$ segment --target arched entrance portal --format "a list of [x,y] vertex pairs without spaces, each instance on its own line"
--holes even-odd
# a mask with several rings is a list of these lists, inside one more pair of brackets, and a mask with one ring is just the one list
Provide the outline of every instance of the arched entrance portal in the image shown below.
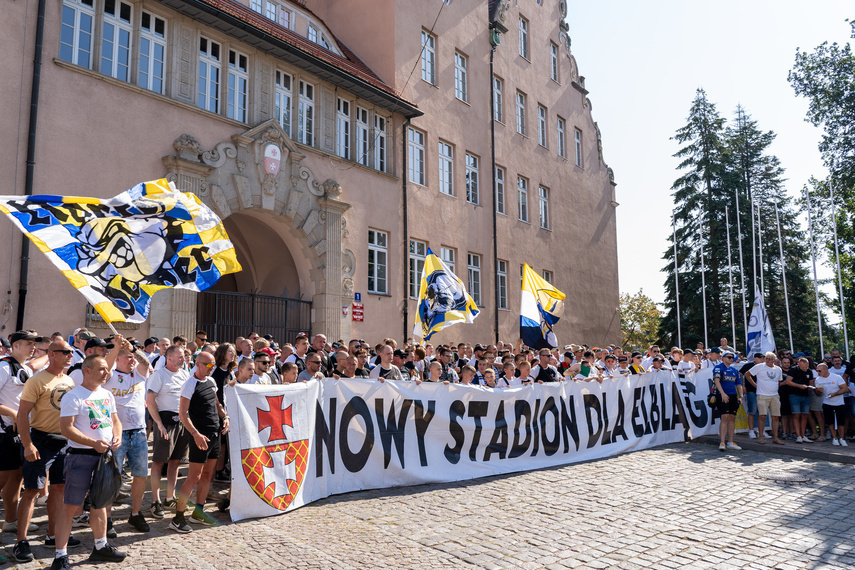
[[199,295],[197,326],[206,331],[209,339],[221,342],[232,342],[239,336],[248,336],[251,331],[272,335],[278,342],[289,342],[300,332],[309,333],[311,328],[311,304],[301,286],[301,273],[305,275],[307,267],[299,268],[285,240],[277,229],[282,223],[260,211],[243,211],[231,215],[223,221],[243,270],[223,277],[213,288]]

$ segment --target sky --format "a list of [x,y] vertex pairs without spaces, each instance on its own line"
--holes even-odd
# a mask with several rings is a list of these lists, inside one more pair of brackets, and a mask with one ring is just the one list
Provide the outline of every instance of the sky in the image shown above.
[[[677,160],[672,156],[680,147],[671,137],[685,123],[697,88],[703,88],[724,119],[732,120],[738,103],[756,120],[761,130],[778,133],[769,151],[780,159],[785,171],[787,193],[798,195],[811,176],[824,177],[826,173],[817,146],[823,132],[805,121],[808,100],[796,96],[786,77],[793,66],[797,49],[810,52],[825,41],[843,44],[851,40],[852,29],[845,18],[855,18],[855,5],[851,1],[731,0],[701,2],[696,0],[569,0],[567,20],[570,26],[571,48],[592,103],[592,114],[602,134],[604,160],[614,171],[617,184],[617,234],[621,293],[636,293],[641,289],[657,303],[665,300],[662,253],[671,245],[672,182],[678,177]],[[820,269],[820,278],[837,275],[829,268]]]

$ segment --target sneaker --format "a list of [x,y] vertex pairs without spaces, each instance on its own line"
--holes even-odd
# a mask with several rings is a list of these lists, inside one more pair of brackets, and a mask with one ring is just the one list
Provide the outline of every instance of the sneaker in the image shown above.
[[226,482],[230,481],[230,478],[228,474],[223,470],[224,471],[217,471],[215,475],[214,480],[220,482]]
[[845,438],[839,438],[840,447],[841,446],[843,446],[848,447],[848,443],[846,442]]
[[127,554],[118,550],[113,546],[108,543],[106,546],[100,549],[94,548],[88,560],[95,562],[121,562],[126,558]]
[[813,443],[814,441],[806,437],[804,439],[803,437],[803,442],[806,443]]
[[742,450],[742,448],[736,444],[732,442],[731,442],[726,445],[727,450],[728,449],[735,450]]
[[120,490],[117,494],[113,502],[115,504],[121,501],[130,497],[130,494],[121,490]]
[[69,559],[67,555],[66,555],[54,559],[54,560],[50,567],[50,570],[71,570]]
[[172,520],[168,528],[176,532],[183,534],[190,533],[192,529],[183,517],[180,520],[176,515]]
[[815,441],[820,442],[824,442],[828,440],[824,437],[820,437],[815,440]]
[[113,527],[112,521],[108,521],[108,523],[106,533],[106,538],[110,539],[114,539],[118,537],[117,530],[116,532],[114,528]]
[[151,515],[155,518],[160,519],[164,518],[164,514],[165,516],[163,505],[159,500],[151,504]]
[[42,496],[38,496],[35,503],[38,506],[44,506],[48,503],[47,502],[49,496],[50,495],[46,494]]
[[189,522],[201,525],[210,527],[214,525],[216,521],[209,515],[199,508],[195,508],[193,512],[189,518]]
[[754,430],[749,430],[748,433],[750,439],[756,439],[757,437],[757,435]]
[[72,522],[72,527],[74,528],[89,527],[89,513],[84,511],[81,515],[73,517]]
[[128,522],[135,530],[145,533],[150,532],[150,525],[146,522],[144,517],[141,512],[136,515],[130,515]]
[[795,443],[803,443],[804,441],[802,437],[796,437]]
[[839,446],[840,444],[839,440],[836,438],[832,438],[832,445],[835,446]]
[[[16,533],[17,531],[18,525],[17,521],[12,521],[10,522],[4,522],[3,524],[2,531],[5,532]],[[28,532],[36,532],[40,526],[32,521],[28,526]]]
[[166,499],[163,504],[164,509],[168,509],[175,510],[177,506],[177,501],[174,497],[170,499]]
[[34,556],[30,548],[29,544],[27,540],[23,540],[18,542],[14,545],[13,551],[13,555],[16,561],[24,563],[29,562],[34,560]]
[[221,512],[225,512],[229,510],[230,506],[230,499],[228,498],[223,498],[217,502],[217,509]]
[[[73,548],[79,546],[81,543],[81,541],[73,536],[74,535],[69,535],[67,543],[67,548]],[[56,548],[56,544],[55,537],[51,538],[46,537],[44,541],[44,546]]]
[[722,442],[719,446],[719,451],[725,451],[726,449],[726,445],[723,443]]

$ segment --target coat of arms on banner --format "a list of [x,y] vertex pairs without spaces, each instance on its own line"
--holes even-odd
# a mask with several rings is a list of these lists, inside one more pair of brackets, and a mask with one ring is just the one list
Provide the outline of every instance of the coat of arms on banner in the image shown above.
[[[308,431],[310,427],[304,398],[296,398],[287,402],[284,395],[268,396],[257,396],[245,399],[246,411],[252,414],[254,406],[257,434],[241,433],[241,464],[246,480],[256,495],[273,508],[282,511],[286,510],[298,493],[306,472],[309,449]],[[262,445],[252,446],[260,441]]]

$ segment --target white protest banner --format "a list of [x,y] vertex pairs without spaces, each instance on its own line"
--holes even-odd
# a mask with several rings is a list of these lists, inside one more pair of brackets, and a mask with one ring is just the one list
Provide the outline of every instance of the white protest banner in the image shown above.
[[706,404],[711,374],[708,370],[682,380],[669,370],[600,382],[563,382],[497,390],[471,386],[358,379],[326,380],[282,386],[240,385],[226,388],[225,399],[232,421],[230,439],[232,474],[231,517],[235,520],[278,514],[331,495],[367,489],[462,480],[586,461],[718,432],[717,417]]

